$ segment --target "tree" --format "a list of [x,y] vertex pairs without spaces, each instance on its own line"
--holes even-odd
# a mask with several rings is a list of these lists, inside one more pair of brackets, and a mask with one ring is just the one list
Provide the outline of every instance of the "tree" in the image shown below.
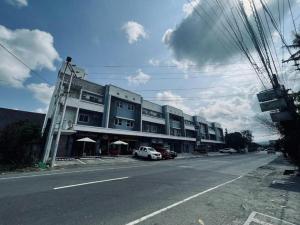
[[230,147],[234,148],[235,149],[240,149],[245,148],[245,140],[240,132],[236,132],[232,133],[228,133],[225,137],[225,141],[227,146]]
[[253,140],[253,138],[252,131],[248,130],[245,130],[241,132],[242,136],[244,140],[245,145],[247,145],[247,146],[251,144]]
[[293,44],[286,47],[290,48],[294,48],[297,49],[296,52],[291,55],[289,59],[282,61],[285,62],[289,62],[294,61],[295,65],[296,67],[297,65],[297,69],[295,70],[299,70],[299,64],[296,62],[300,60],[300,35],[296,33],[295,36],[294,41],[293,39]]
[[[278,125],[278,129],[282,137],[280,144],[283,150],[284,155],[286,155],[298,168],[300,171],[300,114],[299,116],[300,108],[300,92],[298,92],[290,95],[292,96],[296,107],[296,112],[293,120],[280,122]],[[292,54],[290,58],[282,62],[289,62],[293,61],[295,66],[296,66],[296,70],[300,70],[299,66],[300,54],[300,35],[296,33],[292,45],[286,47],[291,48],[296,49],[296,52]]]
[[37,125],[28,121],[20,121],[15,123],[10,124],[1,130],[0,137],[0,154],[2,154],[1,161],[7,164],[13,165],[14,167],[18,167],[27,166],[32,164],[38,160],[39,156],[40,150],[37,146],[41,143],[40,127]]

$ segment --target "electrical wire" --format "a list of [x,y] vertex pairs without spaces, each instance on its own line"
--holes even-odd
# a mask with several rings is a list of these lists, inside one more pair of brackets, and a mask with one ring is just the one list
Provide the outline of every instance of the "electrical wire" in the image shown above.
[[288,4],[290,13],[291,15],[292,20],[295,32],[296,35],[297,33],[297,29],[295,23],[293,12],[291,6],[290,0],[288,0]]
[[49,84],[50,84],[50,82],[39,74],[39,73],[34,70],[29,66],[19,57],[15,54],[9,49],[1,43],[0,42],[0,47],[1,47],[12,56],[19,62],[28,69],[35,75],[40,79]]

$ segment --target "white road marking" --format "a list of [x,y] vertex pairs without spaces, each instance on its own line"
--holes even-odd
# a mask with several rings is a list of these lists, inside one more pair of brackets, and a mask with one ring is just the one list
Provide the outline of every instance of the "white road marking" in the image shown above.
[[250,225],[250,224],[253,220],[256,214],[256,212],[252,212],[249,216],[248,218],[243,225]]
[[111,170],[120,169],[134,168],[141,167],[154,166],[157,164],[152,164],[152,163],[148,165],[130,166],[131,167],[111,167],[98,169],[84,170],[71,171],[61,172],[46,173],[42,174],[38,174],[28,175],[20,176],[8,177],[4,177],[0,178],[0,181],[3,180],[17,179],[26,178],[38,177],[45,176],[58,175],[63,174],[80,173],[88,172],[99,171]]
[[182,165],[177,167],[184,168],[195,168],[192,166],[188,166]]
[[200,225],[205,225],[203,221],[204,220],[199,219],[198,221]]
[[[278,221],[280,224],[281,225],[297,225],[292,223],[291,223],[281,219],[261,213],[253,211],[249,216],[248,218],[243,225],[249,225],[253,222],[254,222],[261,225],[280,225],[274,221]],[[261,220],[263,219],[258,219],[254,217],[258,214],[264,216],[265,218],[269,218],[273,220],[272,223]]]
[[53,188],[54,190],[63,189],[67,188],[80,186],[87,185],[91,184],[100,183],[106,182],[120,180],[127,179],[130,177],[121,177],[119,178],[115,178],[103,180],[98,181],[94,181],[90,182],[82,183],[71,185],[57,187]]
[[159,214],[170,209],[182,204],[190,200],[198,197],[206,193],[221,187],[225,185],[233,182],[241,178],[243,176],[240,176],[236,178],[228,181],[224,183],[218,185],[196,194],[182,200],[170,205],[166,207],[151,213],[140,218],[131,222],[130,222],[125,225],[134,225],[146,220]]
[[86,163],[80,160],[81,159],[76,159],[79,163],[83,164],[87,164]]

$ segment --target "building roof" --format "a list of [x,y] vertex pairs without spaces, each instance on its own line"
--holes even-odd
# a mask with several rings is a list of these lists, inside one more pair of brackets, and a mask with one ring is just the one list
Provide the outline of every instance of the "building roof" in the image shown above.
[[13,109],[3,108],[0,107],[0,129],[2,129],[8,125],[19,121],[23,121],[26,120],[36,124],[41,127],[42,127],[44,121],[45,115],[46,114],[40,113],[32,112],[17,110]]

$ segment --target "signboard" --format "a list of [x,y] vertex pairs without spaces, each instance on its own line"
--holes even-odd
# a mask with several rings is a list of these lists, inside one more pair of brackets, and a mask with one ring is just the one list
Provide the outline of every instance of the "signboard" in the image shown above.
[[261,102],[269,101],[277,98],[280,96],[282,96],[282,91],[279,89],[276,90],[272,89],[268,89],[270,90],[266,90],[261,92],[257,94],[258,101]]
[[283,109],[287,107],[287,105],[286,101],[282,98],[278,99],[277,99],[265,102],[260,103],[260,107],[262,112],[274,110],[281,109]]
[[271,118],[273,122],[279,122],[283,121],[292,120],[293,118],[291,114],[289,113],[291,112],[285,111],[281,112],[278,112],[270,113]]

